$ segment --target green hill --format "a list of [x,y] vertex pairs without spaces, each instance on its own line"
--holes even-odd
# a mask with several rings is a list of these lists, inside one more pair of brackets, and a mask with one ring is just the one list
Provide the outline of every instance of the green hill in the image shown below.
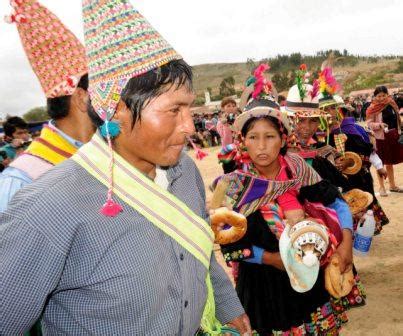
[[[244,63],[226,63],[206,64],[193,66],[194,74],[194,85],[196,93],[198,97],[197,101],[200,106],[204,101],[204,91],[211,89],[212,98],[221,99],[220,90],[220,84],[224,78],[232,77],[235,83],[234,88],[238,95],[242,89],[247,78],[250,76],[252,69],[262,62],[266,62],[271,66],[270,75],[275,85],[279,92],[287,90],[294,82],[293,72],[303,63],[307,64],[308,68],[314,75],[318,72],[323,61],[326,60],[330,51],[322,51],[313,56],[302,55],[298,53],[287,55],[279,55],[273,58],[268,58],[260,61],[256,61],[249,59]],[[363,89],[372,88],[380,84],[390,84],[393,86],[403,85],[403,57],[399,56],[377,56],[365,57],[350,55],[346,50],[341,53],[337,49],[334,53],[334,64],[333,68],[338,80],[343,87],[345,95],[351,91]]]

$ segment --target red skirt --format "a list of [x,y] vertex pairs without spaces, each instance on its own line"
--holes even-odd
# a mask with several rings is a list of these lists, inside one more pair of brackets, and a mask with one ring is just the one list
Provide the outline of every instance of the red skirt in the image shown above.
[[392,129],[387,133],[385,133],[385,140],[376,139],[377,152],[383,163],[387,165],[394,165],[403,162],[403,145],[398,143],[399,136],[397,129]]

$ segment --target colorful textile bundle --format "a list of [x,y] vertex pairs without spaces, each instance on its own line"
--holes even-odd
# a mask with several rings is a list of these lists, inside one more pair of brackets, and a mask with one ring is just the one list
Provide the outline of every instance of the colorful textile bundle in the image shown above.
[[[305,164],[304,160],[300,156],[293,154],[286,154],[284,158],[293,177],[287,181],[280,181],[264,179],[257,177],[252,163],[245,169],[248,171],[241,171],[239,170],[223,176],[228,176],[230,183],[226,193],[228,204],[231,204],[234,210],[245,215],[246,217],[256,211],[263,205],[273,201],[286,192],[293,189],[299,189],[300,187],[315,184],[321,180],[319,176],[309,167]],[[214,182],[217,183],[218,179]]]

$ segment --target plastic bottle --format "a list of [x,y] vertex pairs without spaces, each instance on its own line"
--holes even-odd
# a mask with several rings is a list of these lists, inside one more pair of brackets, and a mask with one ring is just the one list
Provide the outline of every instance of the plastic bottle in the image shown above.
[[355,255],[360,256],[365,256],[368,254],[371,244],[375,229],[375,221],[374,216],[372,210],[368,210],[359,223],[355,234],[354,241],[353,250]]

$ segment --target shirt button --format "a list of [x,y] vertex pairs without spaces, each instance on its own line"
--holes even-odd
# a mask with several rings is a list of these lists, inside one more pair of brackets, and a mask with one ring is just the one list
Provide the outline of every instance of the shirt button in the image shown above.
[[184,254],[182,253],[180,253],[180,260],[182,260],[183,262],[184,258]]
[[187,299],[184,303],[184,304],[185,309],[188,305],[188,303]]

